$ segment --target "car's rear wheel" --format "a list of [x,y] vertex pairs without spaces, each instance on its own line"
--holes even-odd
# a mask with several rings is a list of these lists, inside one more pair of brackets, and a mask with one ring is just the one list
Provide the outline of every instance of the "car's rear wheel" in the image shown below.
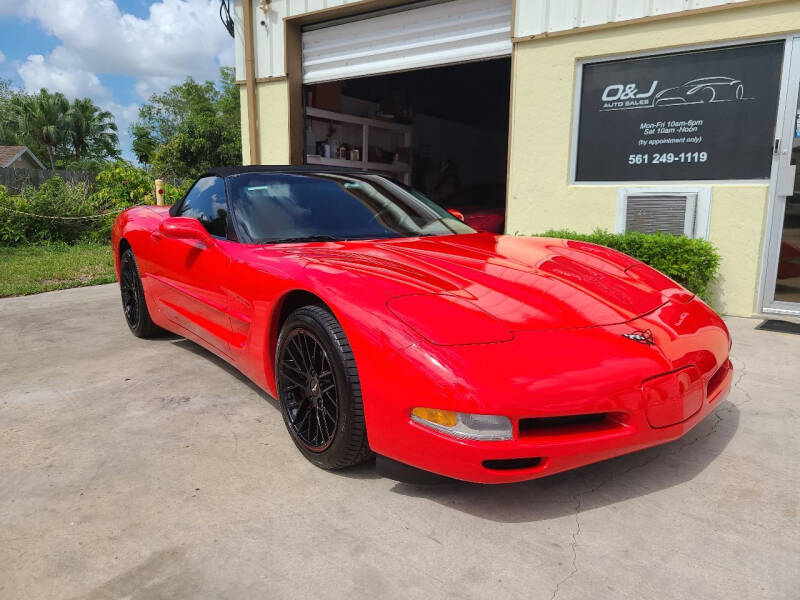
[[120,286],[124,316],[131,331],[135,336],[144,338],[153,336],[162,330],[152,321],[146,304],[143,287],[134,255],[131,249],[126,249],[122,254],[120,260]]
[[297,447],[308,460],[324,469],[341,469],[361,463],[371,457],[364,418],[360,384],[352,350],[340,324],[330,312],[321,306],[312,305],[299,308],[288,317],[281,330],[278,341],[275,364],[275,372],[279,399],[285,424]]

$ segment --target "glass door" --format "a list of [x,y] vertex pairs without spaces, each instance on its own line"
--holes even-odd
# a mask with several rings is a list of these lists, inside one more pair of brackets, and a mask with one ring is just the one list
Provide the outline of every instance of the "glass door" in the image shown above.
[[764,312],[771,312],[800,315],[800,169],[796,168],[800,161],[800,36],[791,39],[787,48],[790,58],[783,121],[778,123],[776,147],[778,166],[774,185],[775,197],[771,219],[768,267],[764,298]]
[[[800,171],[795,169],[794,184],[791,195],[785,198],[774,295],[774,301],[782,303],[794,303],[799,311],[800,309]],[[791,166],[797,166],[800,155],[800,111],[795,111],[795,134],[793,138],[791,154]]]

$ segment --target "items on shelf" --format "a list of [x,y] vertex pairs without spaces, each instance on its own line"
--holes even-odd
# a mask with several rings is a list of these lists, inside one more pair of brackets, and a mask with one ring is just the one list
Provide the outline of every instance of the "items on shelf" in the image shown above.
[[362,161],[361,153],[361,149],[359,145],[339,144],[337,141],[321,140],[316,142],[315,147],[315,155],[325,158],[336,158],[341,160]]
[[[310,164],[322,164],[334,166],[349,166],[372,170],[376,172],[390,173],[406,183],[410,183],[412,130],[411,126],[381,121],[373,118],[321,109],[315,106],[306,106],[306,115],[305,140],[307,149],[306,162]],[[316,103],[316,98],[307,97],[307,101]]]

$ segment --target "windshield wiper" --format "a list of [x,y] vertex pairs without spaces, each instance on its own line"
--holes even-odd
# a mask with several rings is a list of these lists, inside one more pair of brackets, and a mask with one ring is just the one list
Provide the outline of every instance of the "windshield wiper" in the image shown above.
[[333,236],[325,235],[311,235],[309,236],[302,236],[273,239],[264,241],[263,243],[268,244],[291,243],[318,242],[327,241],[342,241],[341,239]]

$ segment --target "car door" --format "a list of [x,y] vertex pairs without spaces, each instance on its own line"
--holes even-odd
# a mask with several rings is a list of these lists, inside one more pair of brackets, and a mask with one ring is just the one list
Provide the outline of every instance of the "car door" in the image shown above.
[[[198,240],[169,238],[157,231],[153,233],[157,255],[152,275],[161,287],[159,307],[165,317],[225,354],[229,354],[229,343],[231,327],[227,311],[228,298],[225,285],[230,269],[230,261],[221,244],[206,245]],[[224,180],[219,177],[205,177],[198,180],[173,212],[173,216],[196,218],[213,237],[221,241],[226,239],[229,225],[228,208]]]

